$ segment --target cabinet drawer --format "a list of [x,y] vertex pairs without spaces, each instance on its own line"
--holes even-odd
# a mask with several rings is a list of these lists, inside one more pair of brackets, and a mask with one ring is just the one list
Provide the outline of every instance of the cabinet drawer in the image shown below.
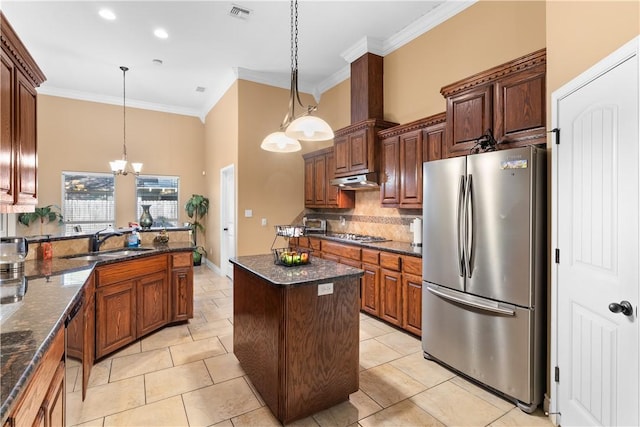
[[380,251],[369,249],[363,248],[362,251],[362,262],[374,265],[379,265]]
[[345,245],[333,242],[325,241],[322,245],[322,252],[325,253],[337,255],[343,258],[348,258],[354,260],[360,260],[361,254],[361,248],[349,245]]
[[419,276],[423,275],[422,274],[422,259],[417,257],[407,257],[403,257],[402,268],[403,273],[407,273]]
[[181,253],[172,254],[171,257],[172,268],[184,267],[188,267],[192,265],[192,252],[185,252]]
[[160,271],[165,271],[167,268],[167,255],[156,255],[158,256],[148,257],[140,259],[120,262],[115,264],[98,267],[96,274],[97,280],[97,287],[101,287],[107,285],[120,282],[134,277],[138,277]]
[[385,252],[380,252],[380,266],[387,269],[396,271],[400,271],[401,267],[401,256],[397,254]]

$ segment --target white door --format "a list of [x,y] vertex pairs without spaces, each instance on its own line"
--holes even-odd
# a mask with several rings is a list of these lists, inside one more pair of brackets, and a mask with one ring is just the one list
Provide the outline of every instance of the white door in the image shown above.
[[221,238],[220,244],[221,250],[221,257],[220,264],[221,274],[228,276],[229,278],[233,278],[233,266],[228,260],[236,255],[235,219],[236,217],[235,191],[235,186],[234,165],[230,165],[221,169],[221,212],[220,216],[222,229],[220,234]]
[[[553,215],[557,223],[554,227],[559,251],[559,262],[554,266],[558,301],[555,314],[557,321],[557,361],[559,380],[556,385],[558,422],[565,426],[636,426],[640,424],[639,407],[639,345],[640,339],[638,323],[640,242],[639,235],[639,200],[640,187],[638,62],[637,42],[623,54],[618,51],[601,65],[589,70],[587,79],[582,75],[578,84],[560,89],[561,95],[554,94],[555,117],[561,143],[554,146],[555,204]],[[620,311],[622,301],[628,301],[631,311],[626,314]]]

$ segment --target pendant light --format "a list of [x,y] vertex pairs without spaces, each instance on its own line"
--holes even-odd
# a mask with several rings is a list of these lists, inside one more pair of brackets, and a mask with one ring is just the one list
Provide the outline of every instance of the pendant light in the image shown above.
[[304,108],[299,95],[298,85],[298,0],[292,0],[290,4],[291,52],[291,68],[289,108],[280,127],[280,131],[269,134],[262,142],[261,148],[268,151],[281,152],[293,152],[301,150],[300,141],[322,141],[332,139],[334,135],[331,127],[323,120],[310,114],[317,110],[317,106],[308,106],[305,115],[295,119],[295,106],[296,102]]
[[[127,163],[126,131],[126,73],[129,69],[124,66],[119,66],[123,73],[123,154],[121,159],[109,162],[111,170],[114,175],[126,175],[130,172],[126,171]],[[137,177],[140,173],[143,165],[142,163],[131,163],[133,172]]]

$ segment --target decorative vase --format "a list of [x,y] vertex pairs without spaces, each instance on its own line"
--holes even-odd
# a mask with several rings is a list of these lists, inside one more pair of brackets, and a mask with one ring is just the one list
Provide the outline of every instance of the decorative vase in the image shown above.
[[147,204],[143,204],[142,207],[143,211],[139,221],[140,226],[144,229],[149,229],[153,224],[153,219],[151,215],[149,210],[151,206],[151,205]]

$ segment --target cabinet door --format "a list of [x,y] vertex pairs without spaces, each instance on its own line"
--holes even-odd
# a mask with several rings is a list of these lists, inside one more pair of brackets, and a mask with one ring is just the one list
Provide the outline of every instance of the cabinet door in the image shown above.
[[96,358],[99,358],[132,342],[136,339],[136,314],[135,282],[131,280],[98,288],[96,298],[97,307],[96,320]]
[[6,204],[10,205],[14,204],[14,181],[13,174],[15,163],[13,124],[14,116],[14,83],[13,85],[15,69],[12,61],[7,57],[3,51],[0,51],[0,160],[0,204]]
[[52,381],[44,401],[43,400],[42,408],[44,411],[45,421],[44,423],[45,427],[61,427],[65,426],[64,418],[65,414],[64,407],[64,391],[65,369],[65,365],[64,361],[60,361],[60,363]]
[[355,192],[351,190],[342,190],[338,187],[330,184],[331,180],[335,178],[335,172],[336,168],[335,155],[333,151],[326,153],[326,207],[347,208],[355,208]]
[[421,335],[422,305],[422,284],[421,277],[404,273],[402,276],[403,308],[402,327],[408,331],[419,336]]
[[381,311],[380,316],[382,319],[398,326],[402,326],[402,288],[401,273],[394,271],[383,269],[381,269],[381,283],[380,287],[381,301],[380,305]]
[[422,132],[423,154],[423,162],[442,159],[443,157],[443,152],[445,148],[445,132],[446,124],[445,122],[425,128]]
[[381,179],[380,190],[381,205],[386,206],[398,206],[400,202],[400,157],[399,138],[395,136],[386,138],[381,141],[382,153],[382,171],[383,175]]
[[169,321],[168,310],[168,282],[166,272],[160,272],[140,278],[136,283],[137,305],[137,323],[136,327],[137,331],[137,338],[145,335],[165,325]]
[[346,174],[349,172],[349,138],[347,134],[343,136],[337,137],[334,140],[335,169],[335,175]]
[[494,106],[494,135],[499,144],[505,144],[504,148],[511,148],[524,145],[546,143],[545,65],[541,64],[535,67],[500,79],[495,83]]
[[475,146],[476,142],[488,129],[492,128],[493,117],[492,110],[492,86],[489,85],[475,88],[452,96],[447,98],[446,136],[447,156],[450,157],[469,154],[471,149]]
[[364,274],[361,280],[361,306],[362,310],[376,316],[380,316],[380,268],[377,266],[366,264],[362,264],[362,269],[364,270]]
[[314,204],[317,206],[326,206],[326,159],[325,155],[321,155],[314,158]]
[[315,190],[314,181],[314,158],[310,158],[305,160],[304,169],[304,199],[305,207],[313,207],[314,203]]
[[19,72],[16,72],[16,111],[17,115],[15,119],[16,127],[15,139],[17,152],[17,159],[16,163],[17,173],[16,178],[17,204],[24,205],[37,205],[37,155],[36,132],[36,92],[26,77]]
[[349,166],[349,172],[368,172],[371,165],[369,165],[369,150],[367,134],[367,129],[362,129],[349,135],[349,142],[348,144],[349,148],[348,152]]
[[409,208],[422,208],[422,132],[419,130],[400,134],[400,207]]
[[171,321],[184,321],[193,318],[193,268],[179,268],[172,271],[172,289],[171,296],[172,314]]

